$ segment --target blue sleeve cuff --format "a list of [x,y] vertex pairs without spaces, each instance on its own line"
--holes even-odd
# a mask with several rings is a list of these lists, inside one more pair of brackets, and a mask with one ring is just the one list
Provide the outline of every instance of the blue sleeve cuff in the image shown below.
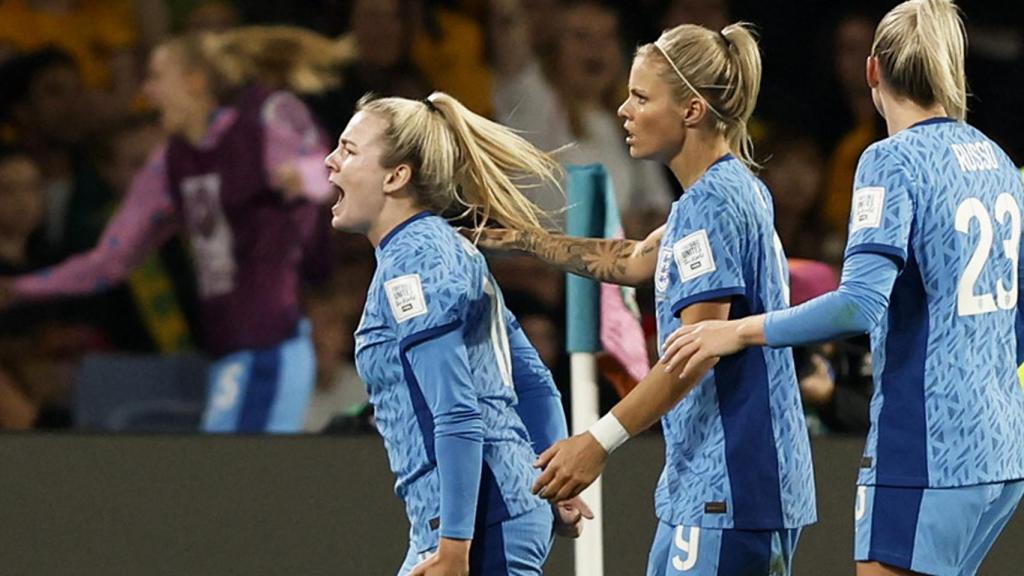
[[424,342],[440,337],[462,327],[462,323],[459,319],[436,327],[425,329],[407,336],[400,341],[399,346],[400,350],[404,352],[413,347]]
[[883,255],[892,258],[896,263],[898,269],[902,270],[906,264],[907,258],[907,254],[906,250],[885,244],[877,243],[865,243],[852,246],[847,249],[844,260],[854,255],[866,253]]
[[673,316],[678,317],[682,310],[693,304],[728,297],[743,295],[746,293],[744,286],[730,286],[732,287],[719,288],[705,291],[690,295],[679,300],[672,305],[671,310]]

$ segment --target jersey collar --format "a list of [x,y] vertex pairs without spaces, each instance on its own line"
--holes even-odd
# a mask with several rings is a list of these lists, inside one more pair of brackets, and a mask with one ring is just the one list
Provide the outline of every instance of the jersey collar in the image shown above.
[[950,123],[954,123],[957,121],[955,119],[948,117],[940,117],[942,116],[925,119],[910,126],[912,128],[929,125]]
[[383,237],[378,246],[378,250],[382,250],[391,239],[400,231],[410,224],[416,221],[432,215],[432,211],[424,210],[412,216],[396,226]]

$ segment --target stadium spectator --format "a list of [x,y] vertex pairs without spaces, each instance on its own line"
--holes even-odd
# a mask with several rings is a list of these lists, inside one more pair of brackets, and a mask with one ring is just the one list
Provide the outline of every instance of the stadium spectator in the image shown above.
[[411,19],[403,15],[407,6],[406,0],[354,0],[349,17],[352,37],[359,55],[344,68],[342,75],[344,80],[341,86],[322,95],[310,98],[311,105],[327,131],[332,134],[340,133],[349,120],[357,102],[365,93],[372,93],[420,99],[430,93],[431,85],[413,61],[412,48],[417,28]]
[[350,266],[336,277],[336,282],[321,287],[307,294],[306,308],[312,327],[312,338],[316,355],[316,384],[304,424],[306,432],[321,432],[332,419],[342,415],[356,415],[368,401],[365,383],[360,378],[355,365],[354,333],[358,325],[360,313],[372,274],[372,268],[367,276]]
[[[125,282],[110,290],[107,297],[104,326],[108,337],[119,350],[168,354],[181,352],[193,348],[193,339],[191,334],[197,313],[194,277],[186,248],[179,236],[175,235],[129,274]],[[128,118],[100,134],[93,151],[102,181],[113,193],[114,198],[107,207],[108,214],[114,214],[129,192],[134,176],[142,170],[153,151],[166,143],[167,137],[155,116],[142,114]]]
[[[565,164],[601,163],[611,176],[620,210],[625,217],[635,211],[657,211],[663,218],[672,200],[669,185],[659,166],[653,163],[631,161],[614,111],[623,98],[625,75],[617,12],[598,0],[579,0],[566,3],[555,16],[562,25],[555,51],[550,61],[541,60],[531,49],[529,22],[518,0],[495,0],[492,5],[491,38],[494,45],[494,66],[496,75],[495,102],[496,118],[521,132],[535,145],[544,150],[553,150],[572,145],[559,152],[558,158]],[[531,199],[547,211],[557,215],[565,206],[565,199],[559,190],[548,187],[531,192]]]
[[225,33],[179,37],[160,46],[153,54],[145,92],[160,112],[163,125],[172,135],[169,144],[156,151],[134,180],[126,198],[94,248],[45,271],[0,284],[0,300],[38,300],[95,292],[117,284],[179,229],[186,231],[196,260],[202,346],[214,359],[203,429],[212,432],[300,431],[316,373],[308,324],[302,317],[299,293],[303,250],[317,214],[315,204],[330,193],[322,162],[326,150],[320,132],[304,105],[289,90],[318,90],[336,79],[337,65],[350,54],[345,45],[298,29],[252,28]]
[[429,0],[405,0],[408,13],[402,17],[412,20],[415,27],[414,41],[412,47],[413,62],[433,88],[450,94],[476,113],[490,117],[493,113],[492,74],[488,66],[486,55],[487,44],[486,29],[466,13]]
[[812,137],[804,134],[777,134],[764,148],[768,158],[762,176],[772,191],[775,202],[775,225],[788,257],[821,260],[829,242],[842,244],[842,240],[831,239],[827,228],[820,215],[825,200],[824,189],[824,162],[821,153]]
[[[96,342],[97,334],[76,322],[72,315],[39,307],[30,307],[12,311],[0,311],[0,429],[24,429],[39,425],[53,425],[59,420],[66,422],[66,411],[57,407],[66,404],[70,382],[64,358],[75,357]],[[44,210],[41,172],[28,154],[17,149],[0,149],[0,275],[23,273],[40,267],[42,261],[36,254],[33,234],[41,227]]]
[[95,242],[107,219],[106,206],[112,197],[101,183],[93,162],[86,152],[86,143],[92,128],[88,109],[81,97],[83,88],[76,64],[69,54],[54,48],[49,48],[19,56],[7,62],[0,70],[0,116],[10,129],[9,137],[32,156],[43,176],[46,212],[44,223],[43,246],[52,258],[61,258],[90,246]]
[[[828,233],[833,237],[841,239],[846,237],[855,170],[859,156],[870,144],[884,136],[884,127],[875,111],[871,98],[871,93],[864,83],[863,63],[870,53],[875,21],[865,14],[854,12],[842,18],[836,27],[834,39],[834,72],[838,80],[846,116],[849,120],[845,131],[829,154],[825,175],[826,194],[823,214]],[[828,253],[824,255],[830,262],[837,263],[842,259],[843,241],[827,246]]]
[[152,7],[155,2],[142,0],[137,7],[137,0],[7,0],[0,4],[0,47],[6,46],[22,53],[55,47],[70,54],[81,71],[84,89],[78,96],[87,101],[94,117],[103,121],[115,120],[128,111],[136,95],[140,78],[137,58],[140,48],[147,47],[148,41],[140,27],[139,9]]

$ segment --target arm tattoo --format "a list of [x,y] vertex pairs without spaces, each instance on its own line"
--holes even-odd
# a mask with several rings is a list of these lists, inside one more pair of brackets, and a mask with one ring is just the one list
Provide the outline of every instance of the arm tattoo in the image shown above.
[[[613,283],[628,283],[628,262],[635,254],[637,241],[621,239],[602,239],[578,238],[559,235],[543,235],[529,234],[523,240],[522,249],[546,262],[569,272],[601,281]],[[645,246],[644,255],[654,248]]]

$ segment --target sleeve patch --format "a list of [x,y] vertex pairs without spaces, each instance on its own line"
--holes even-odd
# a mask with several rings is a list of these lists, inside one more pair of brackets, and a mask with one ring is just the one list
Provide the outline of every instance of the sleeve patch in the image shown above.
[[384,285],[385,291],[392,311],[398,323],[423,315],[427,314],[427,308],[419,274],[410,274],[387,281]]
[[679,272],[681,281],[687,281],[715,271],[716,265],[706,230],[702,229],[679,240],[673,246],[673,253]]
[[850,232],[868,228],[878,228],[881,224],[885,195],[885,187],[866,187],[855,190],[852,203],[851,227]]

